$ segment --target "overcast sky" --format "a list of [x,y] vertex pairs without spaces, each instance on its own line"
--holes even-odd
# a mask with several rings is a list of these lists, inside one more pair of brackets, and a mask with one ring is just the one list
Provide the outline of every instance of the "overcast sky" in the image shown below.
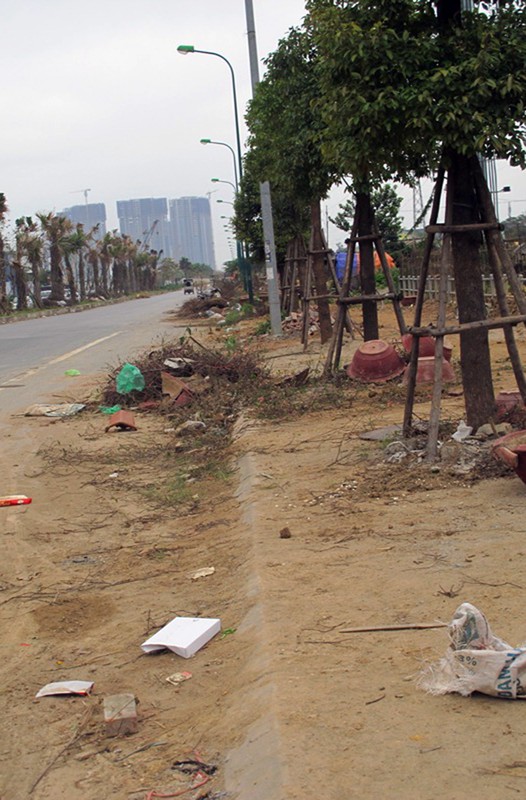
[[[251,94],[244,0],[90,0],[82,3],[74,0],[0,0],[0,65],[2,80],[0,151],[0,190],[6,194],[11,218],[84,203],[83,190],[89,188],[89,202],[105,202],[109,228],[117,227],[115,200],[144,197],[202,196],[216,189],[211,177],[233,181],[232,157],[226,147],[199,144],[201,137],[224,141],[235,147],[235,129],[229,68],[218,58],[198,54],[182,56],[176,52],[177,44],[193,44],[196,48],[220,52],[232,63],[236,76],[240,116],[245,140],[244,108]],[[305,12],[303,0],[253,0],[260,61],[270,52],[290,27],[299,24]],[[512,192],[501,196],[501,216],[506,216],[510,202],[513,215],[526,211],[526,175],[499,165],[499,183],[512,185]],[[215,203],[216,199],[233,200],[231,188],[224,184],[210,196],[218,264],[231,257],[221,215],[232,212],[228,205]],[[336,213],[342,192],[334,192],[327,204],[330,215]],[[403,207],[410,225],[412,217],[411,193],[405,191]],[[344,237],[331,228],[331,247]]]

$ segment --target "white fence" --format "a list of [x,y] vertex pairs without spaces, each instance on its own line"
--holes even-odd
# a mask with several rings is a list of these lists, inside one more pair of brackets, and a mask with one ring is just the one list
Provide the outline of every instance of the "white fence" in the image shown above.
[[[400,276],[399,281],[401,291],[407,296],[416,295],[418,287],[419,276]],[[439,275],[429,275],[426,282],[426,298],[435,300],[438,299],[439,285]],[[496,296],[493,276],[483,276],[484,290],[484,294],[485,298],[492,298]],[[453,277],[449,276],[447,289],[448,295],[448,302],[456,302],[455,291],[455,282]]]

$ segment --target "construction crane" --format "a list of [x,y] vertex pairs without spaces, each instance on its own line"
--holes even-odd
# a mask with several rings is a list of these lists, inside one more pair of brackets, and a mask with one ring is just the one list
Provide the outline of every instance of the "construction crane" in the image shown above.
[[80,193],[84,195],[85,205],[86,221],[85,223],[88,230],[90,226],[89,212],[88,201],[88,194],[92,190],[89,188],[79,190],[75,190],[69,193]]
[[159,222],[157,218],[153,223],[148,230],[143,232],[144,241],[143,239],[142,249],[146,251]]
[[79,190],[75,190],[69,193],[82,193],[84,196],[86,206],[88,203],[88,193],[92,190],[89,188],[85,189]]

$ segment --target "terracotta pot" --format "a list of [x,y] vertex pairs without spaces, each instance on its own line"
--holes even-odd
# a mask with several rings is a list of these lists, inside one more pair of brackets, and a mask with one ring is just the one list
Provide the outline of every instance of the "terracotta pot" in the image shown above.
[[[420,337],[419,352],[419,357],[425,357],[434,356],[435,350],[435,337]],[[404,334],[402,337],[402,343],[404,348],[408,354],[410,353],[412,348],[413,336],[410,334]],[[444,339],[443,356],[448,362],[451,361],[452,353],[452,348],[447,339]]]
[[[418,362],[416,378],[416,384],[434,383],[434,356],[419,357]],[[442,367],[442,380],[445,382],[453,382],[456,378],[453,368],[447,360],[443,358]],[[409,364],[405,370],[403,382],[406,384],[408,380]]]
[[495,458],[502,461],[508,466],[512,468],[523,482],[526,483],[526,430],[514,431],[502,437],[495,442],[492,448],[492,452]]
[[497,396],[495,402],[497,419],[501,420],[514,408],[518,406],[524,406],[521,394],[518,390],[513,391],[501,391]]
[[370,340],[360,345],[354,354],[351,363],[347,368],[347,374],[351,377],[367,382],[382,383],[401,375],[404,370],[404,363],[392,345],[382,340]]
[[110,416],[108,425],[106,426],[105,431],[108,432],[114,427],[121,431],[136,431],[137,429],[134,416],[132,412],[125,410],[121,410]]

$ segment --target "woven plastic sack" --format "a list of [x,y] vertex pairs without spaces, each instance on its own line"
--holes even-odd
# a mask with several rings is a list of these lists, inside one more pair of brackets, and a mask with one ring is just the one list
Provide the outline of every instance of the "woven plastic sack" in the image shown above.
[[445,656],[436,664],[428,666],[421,675],[418,682],[419,686],[429,693],[436,695],[454,692],[467,696],[477,691],[491,696],[510,699],[526,699],[526,648],[514,648],[494,635],[484,614],[471,604],[464,603],[458,607],[448,628],[450,640],[450,647]]
[[133,391],[142,391],[145,386],[145,381],[140,369],[129,363],[125,363],[118,374],[116,380],[116,385],[117,391],[121,394],[127,394]]

